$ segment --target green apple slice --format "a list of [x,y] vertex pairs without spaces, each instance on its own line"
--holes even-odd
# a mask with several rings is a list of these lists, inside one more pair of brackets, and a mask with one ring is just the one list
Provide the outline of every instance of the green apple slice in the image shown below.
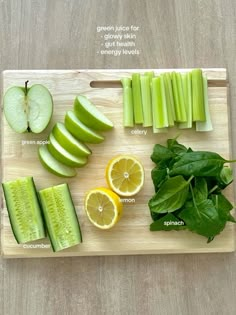
[[68,131],[75,137],[79,140],[89,143],[101,143],[104,139],[104,137],[99,134],[85,125],[78,119],[73,111],[67,111],[65,118],[65,125]]
[[88,100],[85,96],[80,95],[75,98],[74,105],[74,110],[76,115],[80,120],[82,122],[87,126],[99,131],[103,131],[108,130],[113,128],[113,124],[99,109]]
[[53,102],[52,97],[50,93],[47,88],[40,84],[36,84],[29,88],[27,86],[27,81],[24,88],[15,86],[8,89],[4,96],[3,100],[4,112],[6,119],[11,128],[18,133],[22,133],[27,131],[31,131],[34,133],[39,133],[43,131],[47,126],[51,118],[53,110]]
[[63,148],[55,138],[52,133],[50,133],[49,138],[49,140],[48,149],[52,156],[58,160],[60,162],[68,166],[75,167],[80,167],[84,166],[87,162],[87,157],[83,156],[82,157],[78,157],[70,153]]
[[39,147],[38,153],[41,163],[45,168],[46,169],[53,174],[58,176],[61,177],[72,177],[76,176],[76,171],[75,169],[65,165],[60,162],[53,157],[48,150],[47,146],[45,145],[43,145]]
[[76,156],[87,156],[91,154],[91,150],[83,143],[78,140],[68,131],[63,123],[57,122],[54,126],[52,132],[55,138],[61,146],[69,152],[75,155]]

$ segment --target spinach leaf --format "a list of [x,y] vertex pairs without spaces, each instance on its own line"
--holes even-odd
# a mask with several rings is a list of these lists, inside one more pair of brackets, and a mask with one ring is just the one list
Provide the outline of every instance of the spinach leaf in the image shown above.
[[226,160],[222,158],[219,154],[213,152],[201,151],[194,151],[192,152],[188,152],[182,155],[180,159],[175,163],[170,171],[170,176],[179,175],[187,176],[191,176],[191,175],[204,177],[205,176],[214,176],[219,175],[221,171]]
[[158,164],[158,162],[168,160],[174,157],[175,155],[172,151],[167,148],[166,147],[159,144],[156,144],[154,147],[153,152],[151,156],[151,160],[155,163]]
[[230,212],[233,208],[233,206],[227,198],[222,194],[212,194],[210,197],[213,202],[214,205],[218,211],[220,219],[222,220],[231,221],[232,219]]
[[233,178],[233,172],[231,168],[227,166],[224,166],[221,171],[217,179],[218,181],[218,186],[222,189],[226,188],[231,182],[232,184]]
[[188,149],[183,145],[179,143],[176,139],[168,139],[167,141],[167,145],[168,149],[169,149],[174,153],[178,155],[183,154],[181,153],[186,153]]
[[236,223],[236,220],[229,212],[228,219],[227,221],[234,223]]
[[167,214],[165,213],[157,213],[150,211],[151,216],[154,222],[155,221],[156,221],[160,219]]
[[174,230],[181,230],[186,229],[185,224],[182,220],[180,220],[173,215],[172,213],[165,214],[162,218],[154,222],[150,225],[150,231],[158,231],[163,230],[167,231]]
[[193,190],[194,198],[197,204],[204,200],[207,199],[208,195],[207,183],[205,179],[206,178],[200,177],[196,177],[194,180],[195,185],[194,186]]
[[189,181],[187,181],[182,177],[184,176],[178,176],[167,179],[163,184],[162,184],[160,188],[154,196],[150,199],[148,204],[151,212],[163,213],[172,212],[182,207],[184,204],[188,196],[189,186]]
[[159,167],[155,167],[153,170],[152,168],[151,175],[155,190],[156,193],[157,191],[160,187],[162,183],[163,183],[167,176],[167,168],[161,169]]
[[219,215],[218,211],[215,206],[212,200],[207,199],[197,204],[193,202],[189,202],[183,209],[180,213],[179,216],[185,223],[188,229],[199,234],[204,236],[208,238],[208,241],[211,241],[211,237],[213,239],[215,235],[219,234],[224,228],[227,220],[222,220]]

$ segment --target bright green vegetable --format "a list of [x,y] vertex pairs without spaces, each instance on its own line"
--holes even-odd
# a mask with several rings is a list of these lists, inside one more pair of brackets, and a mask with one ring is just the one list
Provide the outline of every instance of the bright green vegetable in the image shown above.
[[43,221],[42,219],[40,206],[38,200],[34,182],[32,177],[23,177],[18,179],[9,181],[2,184],[8,212],[11,225],[15,238],[18,243],[24,243],[41,239],[46,237],[45,232]]
[[178,122],[186,122],[187,120],[186,109],[184,97],[183,90],[181,75],[179,72],[172,72],[172,77],[173,91],[175,108],[176,120]]
[[151,96],[150,77],[149,75],[142,75],[140,79],[141,83],[141,88],[142,102],[143,120],[143,125],[144,127],[148,127],[152,126],[152,109]]
[[132,76],[132,86],[133,100],[134,114],[134,118],[135,124],[142,124],[143,122],[143,117],[142,100],[141,91],[140,74],[138,73],[133,73]]
[[207,77],[205,76],[203,76],[203,87],[204,101],[205,117],[205,121],[196,121],[196,131],[212,131],[213,129],[210,112],[208,100],[208,86]]
[[225,163],[230,161],[224,159],[218,154],[214,152],[200,151],[194,151],[192,152],[187,152],[181,155],[177,161],[173,165],[169,173],[170,176],[179,175],[189,176],[193,175],[196,176],[214,176],[219,175]]
[[190,128],[192,128],[192,87],[191,72],[187,72],[189,73],[184,73],[181,75],[182,81],[183,92],[184,98],[187,121],[182,123],[179,123],[178,127],[181,129]]
[[[172,116],[171,120],[172,122],[172,118],[174,122],[176,119],[175,108],[173,92],[172,82],[171,75],[169,72],[165,73],[164,74],[165,84],[166,88],[167,100],[167,104],[170,113],[167,115],[171,115]],[[169,120],[169,124],[170,126],[172,125]]]
[[175,118],[174,109],[174,104],[172,103],[170,94],[168,88],[168,86],[166,78],[166,74],[165,73],[160,75],[162,82],[162,89],[164,86],[164,91],[161,92],[164,93],[165,93],[165,105],[167,110],[168,122],[168,126],[172,127],[173,125],[174,127],[174,116]]
[[134,117],[133,98],[132,92],[131,79],[129,78],[123,78],[121,80],[123,88],[123,123],[124,127],[133,127],[134,125]]
[[[180,129],[192,128],[193,121],[196,122],[196,131],[208,131],[212,130],[212,126],[208,101],[207,79],[202,74],[201,69],[195,69],[186,73],[174,72],[162,73],[155,77],[153,72],[145,72],[143,76],[136,72],[132,76],[132,84],[129,78],[125,78],[121,80],[123,87],[123,112],[124,120],[123,125],[126,127],[132,127],[136,124],[142,124],[144,127],[153,126],[153,133],[167,132],[169,127],[174,127],[176,122]],[[132,98],[131,95],[131,88],[132,90]]]
[[161,92],[165,91],[163,89],[164,87],[162,82],[161,84],[161,80],[160,76],[159,76],[152,79],[152,96],[153,116],[153,126],[158,129],[168,127],[168,119],[166,106],[165,101],[165,95]]
[[50,187],[39,191],[39,195],[46,224],[50,240],[54,251],[59,251],[69,247],[74,246],[82,242],[82,237],[78,220],[68,186],[67,184],[61,184],[56,186]]
[[[228,221],[236,223],[236,221],[230,213],[233,207],[229,200],[222,194],[222,190],[232,182],[232,170],[223,164],[230,162],[235,162],[235,160],[226,160],[218,154],[214,152],[200,151],[194,151],[177,142],[177,139],[167,139],[167,147],[157,144],[154,148],[151,158],[156,165],[152,171],[152,178],[155,189],[155,194],[149,201],[150,214],[154,222],[150,226],[150,231],[185,229],[192,231],[208,238],[208,242],[212,241],[216,235],[222,231]],[[182,219],[184,224],[180,223]]]
[[196,69],[192,70],[192,92],[193,112],[193,121],[204,121],[206,120],[204,104],[203,84],[203,80],[202,71],[201,69]]
[[184,176],[177,176],[172,178],[168,178],[162,185],[155,195],[149,202],[149,207],[152,212],[163,213],[169,213],[174,211],[182,207],[187,199],[189,187],[189,181],[187,181],[182,177]]

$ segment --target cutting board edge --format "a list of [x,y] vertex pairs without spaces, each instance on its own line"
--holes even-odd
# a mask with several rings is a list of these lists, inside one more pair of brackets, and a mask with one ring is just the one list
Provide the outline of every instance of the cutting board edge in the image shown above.
[[22,259],[29,258],[46,258],[77,257],[89,257],[116,256],[132,256],[155,255],[162,255],[187,254],[204,254],[227,253],[231,253],[235,252],[235,245],[232,246],[224,249],[220,249],[214,248],[215,249],[189,250],[190,249],[182,250],[156,250],[138,251],[132,250],[134,251],[124,252],[118,252],[114,251],[108,252],[98,252],[82,253],[78,252],[70,253],[67,254],[66,252],[59,254],[55,255],[53,252],[49,254],[31,254],[31,256],[25,254],[19,255],[12,255],[2,252],[0,256],[4,259],[24,258]]

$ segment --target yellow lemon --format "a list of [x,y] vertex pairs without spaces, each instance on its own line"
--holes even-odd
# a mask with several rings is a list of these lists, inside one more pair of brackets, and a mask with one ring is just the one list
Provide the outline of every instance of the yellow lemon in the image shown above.
[[88,217],[91,222],[97,227],[101,229],[109,229],[115,225],[121,217],[123,206],[120,200],[119,196],[109,189],[101,187],[102,188],[96,188],[89,191],[86,196],[85,201],[85,210]]
[[144,182],[144,169],[140,161],[136,157],[128,155],[120,155],[110,160],[107,166],[106,171],[106,179],[109,186],[116,193],[121,196],[132,196],[136,194],[140,191],[143,186]]

